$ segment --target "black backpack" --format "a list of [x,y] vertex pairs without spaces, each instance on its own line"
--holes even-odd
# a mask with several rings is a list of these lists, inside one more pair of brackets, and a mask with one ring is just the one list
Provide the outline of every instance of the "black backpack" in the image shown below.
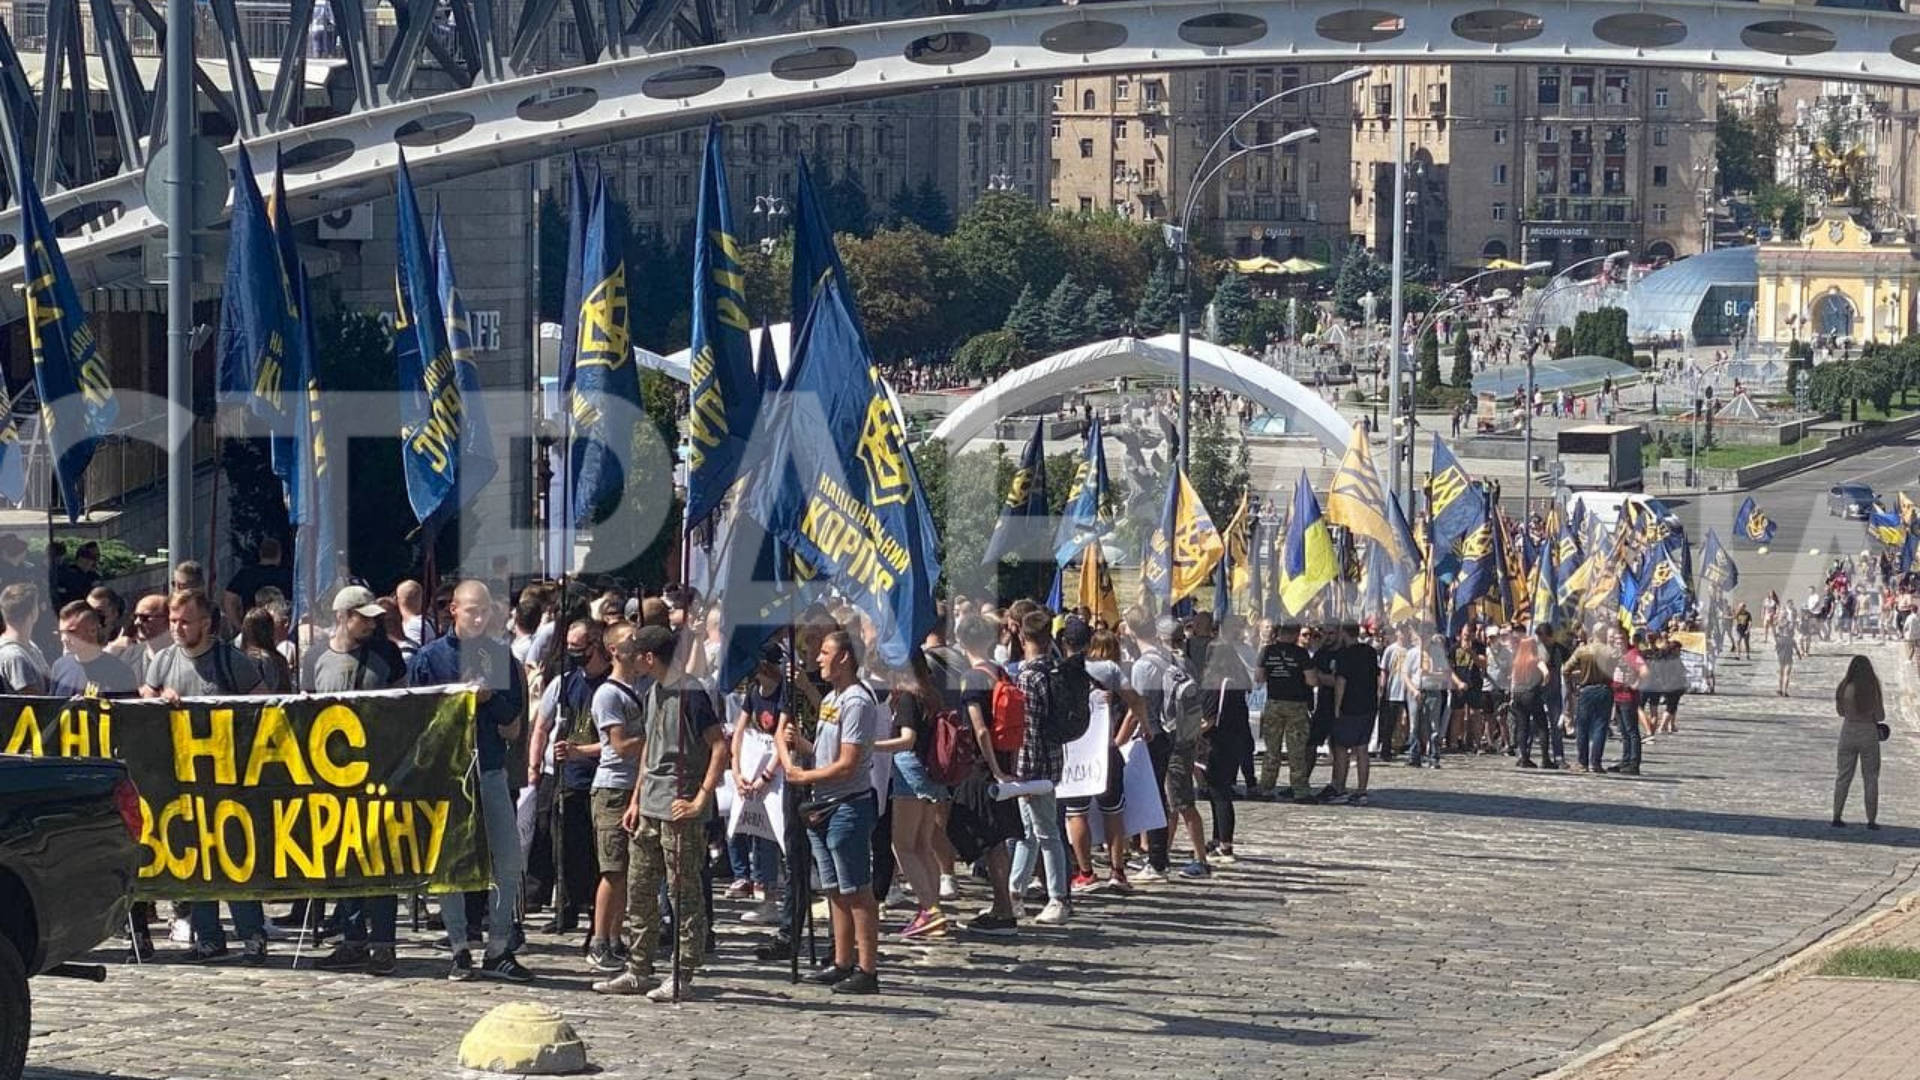
[[1046,671],[1047,707],[1042,713],[1041,728],[1048,739],[1064,745],[1084,736],[1090,725],[1090,695],[1093,683],[1087,672],[1084,656],[1070,656],[1052,662]]

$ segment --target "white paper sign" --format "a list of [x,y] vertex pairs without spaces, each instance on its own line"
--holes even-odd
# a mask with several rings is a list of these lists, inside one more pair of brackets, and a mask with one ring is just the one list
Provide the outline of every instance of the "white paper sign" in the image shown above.
[[1059,798],[1077,798],[1094,796],[1104,791],[1108,783],[1109,748],[1111,740],[1111,722],[1108,704],[1104,694],[1094,695],[1090,703],[1090,722],[1084,735],[1065,746],[1062,779],[1056,790]]
[[[1122,825],[1129,837],[1166,827],[1167,821],[1165,810],[1155,779],[1150,756],[1144,743],[1136,738],[1121,750],[1125,766],[1123,777],[1126,805],[1122,815]],[[1094,812],[1087,815],[1094,844],[1104,843],[1104,814]]]
[[[731,774],[722,782],[723,810],[727,817],[729,837],[741,833],[773,840],[785,850],[785,772],[776,766],[768,783],[747,799],[734,797],[734,786]],[[758,776],[776,756],[772,736],[750,728],[743,737],[739,766],[743,775]]]

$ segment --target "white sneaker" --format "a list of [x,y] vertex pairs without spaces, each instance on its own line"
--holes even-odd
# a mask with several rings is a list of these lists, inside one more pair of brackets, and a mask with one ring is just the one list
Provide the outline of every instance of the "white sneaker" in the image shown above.
[[939,898],[944,901],[957,899],[959,894],[954,876],[950,874],[941,874],[939,878]]
[[913,899],[909,897],[906,889],[896,882],[889,890],[882,906],[887,909],[901,909],[915,906]]
[[175,918],[171,923],[169,933],[169,940],[174,943],[189,944],[193,943],[193,932],[190,920],[183,918]]
[[1165,875],[1150,865],[1143,866],[1138,870],[1131,873],[1131,880],[1136,883],[1160,883],[1166,880]]
[[740,919],[742,923],[755,925],[766,924],[772,924],[778,920],[778,903],[770,897],[758,903],[742,914]]
[[1062,925],[1069,921],[1069,910],[1066,904],[1056,899],[1050,899],[1040,913],[1034,919],[1034,923],[1042,925]]
[[[670,977],[644,995],[649,1001],[660,1003],[669,1003],[674,1000],[676,983],[674,979]],[[678,997],[683,1002],[691,1000],[693,993],[692,979],[684,974],[678,981]]]

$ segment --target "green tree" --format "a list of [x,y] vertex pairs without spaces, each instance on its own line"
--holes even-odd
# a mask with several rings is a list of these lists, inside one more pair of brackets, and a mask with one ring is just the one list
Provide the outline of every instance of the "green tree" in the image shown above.
[[1024,286],[1009,312],[1003,329],[1015,335],[1021,347],[1034,352],[1047,348],[1050,340],[1043,303],[1030,283]]
[[1082,283],[1097,283],[1109,288],[1127,311],[1139,303],[1143,288],[1165,249],[1157,224],[1133,221],[1115,214],[1087,214],[1056,212],[1047,219],[1063,255],[1064,269]]
[[946,246],[954,280],[963,286],[953,292],[948,304],[953,309],[950,324],[955,337],[1001,326],[1023,286],[1031,284],[1039,291],[1050,291],[1062,276],[1064,259],[1054,232],[1048,226],[1047,213],[1023,196],[1009,192],[988,192],[965,214]]
[[[1334,306],[1336,316],[1351,321],[1358,321],[1364,317],[1362,298],[1370,292],[1379,298],[1376,317],[1386,314],[1387,296],[1391,286],[1391,269],[1374,259],[1358,241],[1350,246],[1341,262],[1334,284]],[[1410,306],[1407,310],[1418,310]],[[1403,303],[1406,298],[1403,289]]]
[[840,236],[836,241],[851,279],[860,315],[878,360],[898,360],[924,351],[930,343],[944,340],[943,302],[937,280],[946,256],[943,244],[935,237],[914,227],[874,232],[870,237]]
[[[1263,299],[1256,303],[1242,324],[1234,344],[1253,350],[1261,349],[1271,340],[1286,338],[1288,333],[1286,301],[1274,299]],[[1301,309],[1299,315],[1302,335],[1310,331],[1309,317],[1313,309],[1309,304]]]
[[1858,367],[1858,396],[1871,401],[1884,417],[1890,412],[1894,395],[1900,391],[1902,373],[1900,363],[1888,349],[1876,348],[1870,355],[1866,351],[1854,362]]
[[1778,137],[1778,118],[1762,112],[1743,117],[1730,111],[1723,111],[1715,127],[1716,178],[1719,194],[1729,195],[1739,192],[1755,192],[1774,181],[1774,158]]
[[1469,331],[1465,319],[1461,317],[1458,321],[1453,343],[1453,360],[1450,384],[1457,388],[1470,388],[1472,383],[1472,363]]
[[560,322],[564,300],[569,239],[567,219],[551,190],[541,194],[538,206],[539,319]]
[[1111,290],[1104,284],[1096,288],[1088,297],[1083,322],[1099,339],[1106,339],[1120,335],[1124,330],[1126,321],[1125,312]]
[[1217,528],[1224,530],[1249,482],[1249,457],[1245,441],[1231,436],[1219,414],[1210,412],[1195,428],[1189,462],[1189,479],[1212,517]]
[[228,542],[234,565],[253,562],[261,540],[274,538],[285,551],[290,551],[292,538],[282,483],[272,469],[269,448],[270,439],[263,437],[224,437],[219,440],[221,464],[227,489],[223,496],[227,503]]
[[821,189],[822,202],[830,226],[835,232],[864,236],[872,231],[874,223],[870,200],[855,175],[850,172],[844,172],[829,185]]
[[1169,330],[1178,319],[1179,303],[1174,291],[1173,271],[1170,260],[1162,259],[1155,266],[1145,284],[1134,319],[1136,333],[1142,336],[1149,336]]
[[1566,359],[1576,355],[1573,333],[1569,327],[1562,325],[1555,330],[1552,353],[1553,359]]
[[1778,234],[1776,239],[1797,240],[1804,227],[1807,197],[1806,192],[1799,188],[1768,182],[1755,191],[1752,204],[1756,217],[1762,222],[1775,226]]
[[1419,342],[1419,380],[1421,388],[1430,391],[1439,389],[1442,385],[1439,357],[1439,346],[1438,337],[1434,327],[1429,325]]
[[1044,315],[1048,346],[1055,351],[1085,342],[1089,337],[1086,315],[1087,294],[1071,274],[1066,274],[1056,285],[1045,304]]
[[904,182],[889,201],[889,216],[894,227],[911,225],[931,234],[944,237],[953,231],[954,223],[950,208],[942,191],[930,176],[925,176],[916,187],[908,188]]
[[1236,272],[1230,272],[1222,276],[1214,292],[1212,301],[1217,325],[1222,342],[1236,342],[1240,340],[1242,331],[1253,311],[1254,303],[1251,288],[1245,277]]
[[[630,512],[639,515],[649,509],[645,504],[659,499],[660,493],[674,491],[674,456],[680,416],[685,412],[685,389],[665,373],[644,369],[640,374],[641,403],[649,424],[636,427],[632,444],[632,455],[620,492],[613,497],[627,499]],[[664,583],[680,579],[676,568],[669,568],[669,558],[681,529],[684,501],[675,493],[666,520],[646,548],[623,563],[615,563],[600,551],[602,537],[598,536],[583,561],[582,574],[606,574],[631,583]],[[604,537],[613,550],[627,550],[631,541],[628,537]],[[606,515],[596,514],[597,521]]]
[[965,378],[979,380],[990,380],[1022,365],[1028,356],[1015,333],[1003,329],[975,335],[954,352],[953,361],[956,371]]

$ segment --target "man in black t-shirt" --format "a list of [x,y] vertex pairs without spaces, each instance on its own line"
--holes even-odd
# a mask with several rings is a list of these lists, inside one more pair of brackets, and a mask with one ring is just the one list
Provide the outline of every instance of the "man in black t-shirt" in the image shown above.
[[1273,792],[1283,751],[1287,758],[1290,784],[1287,796],[1296,802],[1312,801],[1310,778],[1316,756],[1309,738],[1312,691],[1306,680],[1313,660],[1299,643],[1300,626],[1287,625],[1276,628],[1275,639],[1262,650],[1259,663],[1269,695],[1260,720],[1267,753],[1261,769],[1259,789],[1263,795]]
[[[1357,805],[1366,805],[1370,762],[1366,751],[1378,709],[1378,655],[1372,646],[1359,639],[1357,626],[1347,625],[1337,630],[1336,647],[1332,660],[1333,675],[1334,723],[1332,735],[1334,786],[1338,794],[1330,801],[1350,801]],[[1358,788],[1348,800],[1345,793],[1349,762],[1357,759]]]

